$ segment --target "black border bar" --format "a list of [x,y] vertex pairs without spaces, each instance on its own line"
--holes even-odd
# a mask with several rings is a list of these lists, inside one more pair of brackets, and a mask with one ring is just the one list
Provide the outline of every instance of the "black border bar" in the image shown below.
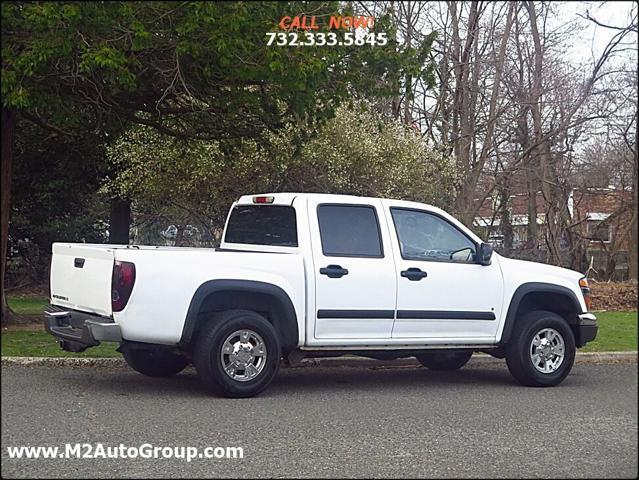
[[337,318],[360,319],[394,319],[394,310],[318,310],[317,314],[317,318]]
[[[421,319],[444,320],[496,320],[494,312],[458,311],[407,310],[399,310],[397,313],[397,319]],[[390,319],[394,318],[394,310],[317,310],[317,317],[318,319],[331,318],[362,319]]]
[[496,318],[493,312],[461,311],[441,311],[419,310],[398,310],[397,315],[397,319],[433,319],[456,320],[495,320]]

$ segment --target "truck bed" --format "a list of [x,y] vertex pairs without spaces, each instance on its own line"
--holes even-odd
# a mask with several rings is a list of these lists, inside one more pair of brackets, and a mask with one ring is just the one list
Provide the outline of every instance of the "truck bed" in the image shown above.
[[[194,294],[206,281],[244,278],[279,285],[293,300],[298,315],[304,319],[305,303],[305,267],[302,257],[295,253],[250,252],[225,249],[142,246],[54,243],[51,273],[51,304],[63,308],[113,318],[122,328],[123,337],[155,343],[170,344],[179,342],[189,306]],[[120,312],[113,312],[111,299],[113,266],[115,261],[132,262],[135,266],[135,283],[126,307]]]

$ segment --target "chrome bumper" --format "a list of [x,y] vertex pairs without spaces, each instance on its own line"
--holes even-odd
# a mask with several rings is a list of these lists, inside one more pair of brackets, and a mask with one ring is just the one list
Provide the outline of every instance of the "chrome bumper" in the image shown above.
[[595,339],[598,332],[598,328],[597,319],[595,315],[591,313],[578,314],[577,335],[576,341],[578,348]]
[[116,342],[122,342],[121,328],[113,319],[92,314],[71,310],[65,310],[55,306],[49,306],[45,311],[45,330],[58,339],[62,349],[73,352],[81,352],[90,347],[99,345],[101,341]]

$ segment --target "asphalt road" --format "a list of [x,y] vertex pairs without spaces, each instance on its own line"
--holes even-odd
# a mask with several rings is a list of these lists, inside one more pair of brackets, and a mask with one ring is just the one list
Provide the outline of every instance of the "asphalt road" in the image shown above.
[[[505,367],[472,366],[454,374],[434,373],[422,368],[302,368],[281,370],[275,383],[259,398],[236,400],[211,397],[203,393],[192,369],[172,379],[150,379],[124,369],[66,368],[2,366],[2,477],[309,477],[637,477],[637,365],[578,365],[559,388],[531,389],[514,384]],[[8,459],[6,446],[33,446],[83,443],[136,446],[149,443],[155,446],[242,446],[244,459],[196,459],[190,462],[174,459]]]

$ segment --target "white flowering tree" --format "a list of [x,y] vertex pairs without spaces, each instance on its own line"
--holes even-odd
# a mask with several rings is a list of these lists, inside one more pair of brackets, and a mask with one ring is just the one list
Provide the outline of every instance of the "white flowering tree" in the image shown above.
[[[230,147],[214,142],[175,140],[149,128],[136,126],[119,138],[108,150],[108,155],[118,174],[107,181],[104,188],[133,200],[137,232],[156,231],[169,225],[177,226],[176,244],[189,243],[180,232],[195,226],[203,235],[198,238],[205,243],[213,242],[218,237],[230,203],[245,193],[288,191],[338,193],[388,197],[421,201],[445,207],[451,203],[455,184],[454,162],[443,154],[429,147],[418,132],[402,124],[382,118],[364,105],[357,105],[352,108],[345,106],[339,108],[335,117],[327,122],[309,141],[301,143],[294,141],[298,133],[293,127],[269,136],[263,144],[252,140],[235,144]],[[139,234],[136,241],[141,243],[153,242],[159,239]]]

